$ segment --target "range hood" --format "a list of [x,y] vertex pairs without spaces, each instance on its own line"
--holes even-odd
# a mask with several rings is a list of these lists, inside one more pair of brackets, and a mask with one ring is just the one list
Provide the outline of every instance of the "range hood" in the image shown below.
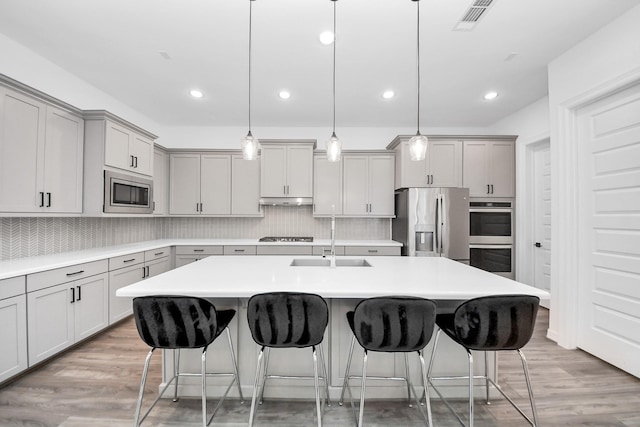
[[312,197],[263,197],[259,199],[259,205],[284,206],[295,206],[312,205],[313,201]]

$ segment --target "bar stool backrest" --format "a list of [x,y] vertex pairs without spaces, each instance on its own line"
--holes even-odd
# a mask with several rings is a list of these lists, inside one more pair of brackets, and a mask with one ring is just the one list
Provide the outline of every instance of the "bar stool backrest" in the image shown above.
[[476,298],[467,301],[459,306],[454,313],[454,325],[456,336],[462,345],[472,350],[485,351],[508,350],[518,350],[528,343],[532,335],[539,305],[539,297],[524,295],[501,295]]
[[322,342],[328,322],[328,308],[324,299],[316,294],[284,292],[275,292],[254,295],[249,299],[247,315],[249,327],[253,338],[256,343],[263,346],[280,348],[295,347],[301,348],[317,345]]
[[201,348],[210,344],[219,334],[216,310],[212,303],[202,298],[182,296],[146,296],[133,298],[133,311],[138,332],[142,340],[151,347],[164,349]]
[[400,297],[393,296],[370,298],[362,301],[357,305],[353,313],[353,332],[360,345],[367,350],[389,352],[408,352],[421,350],[427,345],[431,338],[434,329],[436,310],[436,303],[430,300],[412,297]]

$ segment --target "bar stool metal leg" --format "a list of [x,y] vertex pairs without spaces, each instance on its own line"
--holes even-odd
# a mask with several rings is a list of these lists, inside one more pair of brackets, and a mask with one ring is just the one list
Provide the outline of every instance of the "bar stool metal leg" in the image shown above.
[[407,390],[407,401],[408,407],[413,408],[413,405],[411,399],[411,390],[410,373],[408,357],[408,353],[404,353],[405,375],[405,379]]
[[270,357],[270,347],[266,347],[265,350],[263,373],[262,388],[261,386],[258,402],[259,406],[263,404],[264,393],[266,384],[266,382],[268,375],[268,369]]
[[314,381],[315,391],[316,409],[317,421],[318,427],[321,427],[322,424],[321,419],[320,391],[319,387],[318,368],[318,358],[316,350],[316,346],[312,346],[313,363],[314,371]]
[[331,402],[329,394],[328,377],[327,370],[325,362],[324,351],[321,344],[318,346],[318,350],[321,366],[323,371],[323,375],[325,388],[325,393],[326,403],[329,408],[331,406]]
[[364,350],[363,361],[362,372],[361,387],[360,402],[359,415],[359,419],[357,425],[359,427],[363,427],[363,420],[364,406],[366,386],[366,378],[367,362],[368,354],[366,349]]
[[485,382],[486,400],[486,404],[489,405],[491,404],[490,397],[490,387],[488,359],[489,357],[488,352],[484,352],[485,375]]
[[234,371],[235,378],[238,389],[240,399],[240,403],[243,404],[244,400],[241,388],[241,384],[240,380],[239,373],[236,356],[234,351],[230,333],[229,328],[225,328],[228,340],[228,343]]
[[178,393],[179,367],[180,353],[180,349],[174,349],[173,352],[173,366],[175,382],[174,389],[174,395],[173,402],[177,402],[178,400]]
[[473,357],[471,350],[467,350],[468,355],[469,367],[469,422],[468,426],[473,427],[474,421],[474,415],[473,388],[474,384]]
[[529,374],[528,365],[524,356],[524,355],[519,348],[517,351],[521,359],[526,382],[533,416],[533,423],[534,427],[539,425],[538,424],[537,412],[534,400],[533,395],[530,377]]
[[256,370],[252,399],[250,412],[249,423],[249,427],[253,426],[255,416],[256,408],[256,402],[258,394],[259,384],[260,386],[260,380],[262,376],[263,360],[265,347],[263,346],[260,350],[258,356]]
[[425,401],[427,416],[427,420],[430,427],[433,426],[431,409],[430,400],[428,389],[429,384],[428,382],[427,371],[422,349],[418,353],[418,355],[420,360],[423,380],[423,393],[425,397]]
[[348,382],[349,378],[351,364],[354,347],[356,339],[353,335],[351,342],[345,373],[344,378],[343,385],[339,402],[339,406],[343,406],[345,390],[348,386]]
[[203,427],[207,427],[207,422],[206,407],[207,402],[206,393],[206,356],[207,346],[203,350],[201,358],[201,380],[202,388],[201,392],[202,406],[202,423]]
[[134,419],[134,427],[138,427],[141,421],[140,419],[140,415],[143,398],[146,381],[150,362],[152,356],[155,349],[156,348],[152,348],[149,352],[146,358],[143,371],[139,393],[136,408]]

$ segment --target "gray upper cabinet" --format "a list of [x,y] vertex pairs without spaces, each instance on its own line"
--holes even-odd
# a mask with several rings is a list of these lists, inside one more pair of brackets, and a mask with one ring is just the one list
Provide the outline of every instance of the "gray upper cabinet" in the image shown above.
[[343,216],[365,216],[390,217],[394,215],[394,156],[390,154],[350,154],[342,156],[343,170]]
[[463,184],[470,189],[470,197],[515,197],[515,159],[514,138],[504,140],[473,140],[464,142]]
[[230,157],[232,162],[231,169],[232,173],[231,180],[231,214],[234,216],[259,216],[264,215],[259,205],[260,189],[260,160],[244,160],[240,154],[235,154]]
[[429,145],[426,159],[422,161],[411,161],[410,156],[408,142],[411,136],[399,136],[386,148],[395,150],[396,154],[395,188],[424,187],[462,187],[462,160],[463,142],[457,139],[429,137]]
[[261,141],[260,197],[313,197],[313,151],[316,141],[289,141],[274,140],[266,141]]
[[154,185],[153,192],[153,213],[156,215],[164,215],[168,214],[169,186],[169,156],[166,151],[156,146],[154,150],[154,164],[153,168],[154,172],[153,181]]
[[124,170],[149,176],[153,176],[153,155],[154,141],[143,136],[131,129],[109,120],[105,120],[105,165]]
[[11,213],[82,213],[83,167],[83,145],[84,123],[79,111],[63,108],[17,90],[0,85],[0,212]]
[[314,157],[314,173],[313,216],[328,216],[335,212],[335,215],[342,215],[343,211],[342,206],[342,166],[341,162],[330,162],[325,154],[316,154]]

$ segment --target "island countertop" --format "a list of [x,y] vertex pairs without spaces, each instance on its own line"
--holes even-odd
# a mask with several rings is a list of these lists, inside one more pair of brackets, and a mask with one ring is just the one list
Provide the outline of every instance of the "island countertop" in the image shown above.
[[[543,299],[549,299],[549,294],[544,291],[446,258],[434,257],[366,257],[371,267],[313,267],[290,266],[293,259],[319,259],[317,257],[269,256],[226,256],[222,257],[209,257],[162,274],[122,288],[116,292],[116,296],[129,297],[152,295],[185,295],[216,298],[247,298],[257,293],[279,291],[306,292],[316,293],[326,298],[364,298],[387,295],[409,295],[441,300],[462,300],[481,296],[505,294],[525,294],[538,296]],[[351,259],[354,257],[338,257],[338,259]]]

